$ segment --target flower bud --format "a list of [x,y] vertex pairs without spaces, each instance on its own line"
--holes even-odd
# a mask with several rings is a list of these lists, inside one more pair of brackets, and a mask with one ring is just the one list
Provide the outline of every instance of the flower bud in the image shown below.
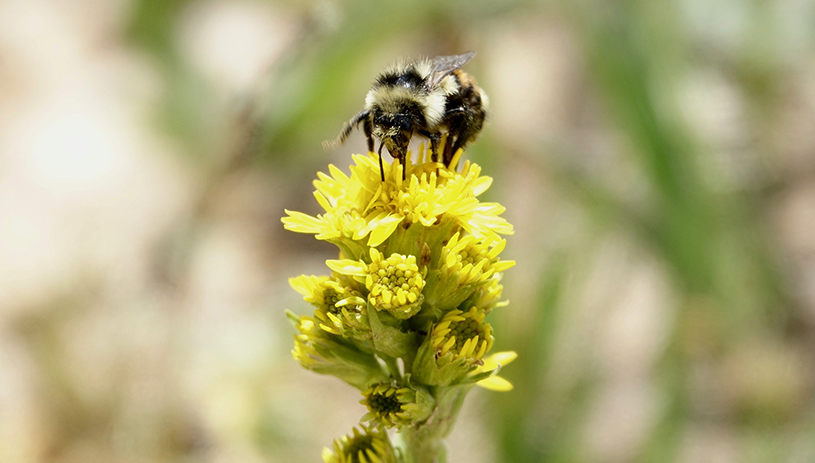
[[373,355],[362,351],[352,345],[341,342],[342,338],[330,333],[319,327],[312,317],[296,315],[287,310],[287,316],[294,327],[298,330],[299,334],[295,335],[295,344],[291,354],[303,367],[319,373],[333,375],[360,389],[364,389],[367,384],[385,380],[387,376]]
[[322,456],[324,463],[398,463],[395,451],[385,431],[379,428],[361,425],[359,428],[354,428],[352,434],[344,436],[334,441],[332,449],[324,448]]
[[484,322],[485,313],[473,306],[467,313],[455,309],[447,313],[438,324],[434,325],[425,341],[420,347],[414,362],[413,373],[418,382],[431,385],[449,385],[460,381],[482,363],[483,356],[491,349],[493,342],[491,325]]
[[362,392],[364,398],[359,402],[368,408],[369,412],[363,417],[361,421],[375,421],[381,423],[384,427],[406,426],[426,419],[432,411],[436,400],[422,387],[400,387],[392,383],[379,383]]
[[330,333],[356,339],[364,346],[371,350],[371,331],[366,314],[366,302],[361,293],[350,286],[344,286],[335,278],[302,275],[296,278],[290,278],[289,283],[296,290],[304,295],[304,299],[316,307],[315,318],[319,323],[319,327]]

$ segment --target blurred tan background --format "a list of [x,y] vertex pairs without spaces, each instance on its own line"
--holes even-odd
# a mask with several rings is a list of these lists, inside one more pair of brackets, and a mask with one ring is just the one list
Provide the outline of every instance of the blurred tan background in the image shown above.
[[502,373],[517,385],[512,393],[473,392],[449,441],[452,462],[815,462],[815,4],[810,1],[459,1],[344,2],[325,0],[4,0],[0,2],[0,462],[318,462],[321,448],[351,429],[364,412],[356,391],[337,380],[304,371],[290,357],[293,333],[282,311],[310,311],[285,280],[301,273],[323,274],[334,247],[282,230],[283,208],[318,213],[310,181],[331,162],[347,170],[351,153],[365,150],[358,133],[341,149],[326,155],[319,146],[360,108],[371,80],[395,57],[479,52],[467,67],[492,99],[491,123],[467,154],[496,179],[486,198],[503,203],[516,230],[505,253],[519,263],[505,275],[505,295],[512,303],[491,316],[498,350],[517,350],[521,357]]

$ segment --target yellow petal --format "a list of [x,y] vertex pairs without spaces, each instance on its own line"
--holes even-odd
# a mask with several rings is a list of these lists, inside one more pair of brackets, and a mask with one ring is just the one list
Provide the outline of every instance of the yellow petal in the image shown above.
[[284,227],[288,230],[300,233],[310,233],[315,234],[323,231],[323,223],[320,219],[300,212],[285,210],[289,217],[285,217],[280,220],[284,223]]
[[320,283],[328,279],[327,277],[322,277],[303,275],[297,277],[289,278],[289,285],[299,293],[305,296],[312,296],[315,290]]
[[330,260],[326,260],[326,265],[332,270],[341,274],[357,276],[364,276],[367,272],[367,268],[365,264],[361,262],[346,259],[334,260],[328,259]]
[[486,389],[502,392],[509,391],[513,389],[513,385],[505,379],[499,376],[493,376],[477,382],[477,385]]
[[380,220],[370,234],[367,245],[372,247],[380,245],[383,242],[395,231],[397,227],[403,220],[403,216],[399,215],[390,215]]
[[490,177],[485,176],[479,178],[473,185],[473,192],[474,196],[478,196],[487,190],[491,186],[493,179]]
[[504,261],[500,261],[493,265],[496,272],[502,272],[516,265],[516,262],[513,260],[508,260]]
[[518,356],[517,352],[511,351],[503,351],[495,353],[484,359],[484,363],[479,370],[484,371],[488,371],[496,368],[500,365],[505,366],[515,360]]

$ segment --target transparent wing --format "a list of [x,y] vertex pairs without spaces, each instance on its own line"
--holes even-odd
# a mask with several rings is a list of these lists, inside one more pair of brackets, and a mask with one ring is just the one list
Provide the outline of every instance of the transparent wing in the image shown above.
[[441,81],[445,77],[454,71],[462,67],[474,57],[476,53],[472,51],[463,54],[447,56],[439,56],[432,59],[432,71],[429,83],[430,88],[436,87]]

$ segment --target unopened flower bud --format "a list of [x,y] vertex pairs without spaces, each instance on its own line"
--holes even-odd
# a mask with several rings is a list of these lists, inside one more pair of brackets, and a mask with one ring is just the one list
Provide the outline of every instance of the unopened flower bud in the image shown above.
[[378,422],[387,427],[404,426],[426,419],[432,411],[435,400],[424,388],[412,387],[402,387],[389,383],[379,383],[362,392],[364,398],[359,402],[367,407],[369,411],[361,420],[366,421],[370,420]]
[[362,425],[358,428],[354,428],[352,434],[344,436],[334,441],[332,449],[324,448],[322,456],[324,463],[397,463],[397,458],[393,447],[385,431],[380,428]]

